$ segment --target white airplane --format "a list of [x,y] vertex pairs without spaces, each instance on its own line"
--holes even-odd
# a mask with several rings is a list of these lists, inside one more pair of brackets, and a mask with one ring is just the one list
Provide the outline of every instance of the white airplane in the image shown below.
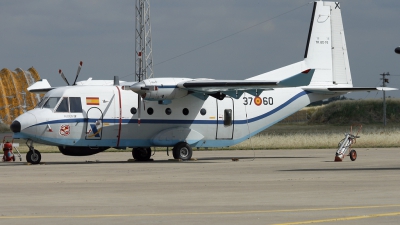
[[124,149],[131,148],[133,157],[138,160],[148,160],[151,156],[151,147],[173,147],[173,158],[187,160],[192,158],[192,147],[221,147],[235,145],[264,130],[313,102],[354,91],[397,90],[392,88],[372,87],[353,87],[339,3],[315,1],[305,52],[304,60],[245,80],[227,80],[176,78],[151,78],[139,82],[99,81],[90,80],[76,83],[76,78],[72,86],[52,88],[45,79],[28,88],[32,92],[47,92],[36,108],[21,115],[13,121],[10,127],[14,134],[14,138],[26,139],[29,150],[25,159],[35,165],[41,161],[41,153],[33,147],[33,143],[40,143],[55,146],[65,155],[80,156],[95,154],[110,148]]

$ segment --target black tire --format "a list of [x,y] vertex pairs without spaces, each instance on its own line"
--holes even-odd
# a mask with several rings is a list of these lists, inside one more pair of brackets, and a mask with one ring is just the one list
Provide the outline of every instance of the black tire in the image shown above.
[[357,153],[354,149],[350,151],[349,155],[351,160],[354,161],[355,161],[357,157]]
[[174,146],[173,151],[173,156],[175,159],[190,160],[192,156],[192,148],[185,142],[180,142]]
[[41,160],[41,155],[39,151],[34,149],[29,151],[28,151],[26,155],[26,158],[27,162],[31,163],[32,164],[39,164]]
[[146,148],[140,147],[138,148],[133,148],[132,150],[132,154],[133,158],[139,161],[148,161],[150,159],[151,155],[151,148]]

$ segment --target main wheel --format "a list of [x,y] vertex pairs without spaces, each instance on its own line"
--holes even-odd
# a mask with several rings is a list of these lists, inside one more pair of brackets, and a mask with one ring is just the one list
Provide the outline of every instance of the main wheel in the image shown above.
[[139,147],[137,148],[133,148],[132,150],[132,154],[133,158],[139,161],[148,161],[150,159],[151,155],[151,149],[149,148]]
[[350,154],[350,159],[353,161],[355,161],[357,157],[357,153],[354,149],[350,151],[349,156]]
[[180,142],[174,146],[173,151],[173,156],[175,159],[190,160],[192,156],[192,148],[185,142]]
[[26,158],[27,162],[31,163],[32,164],[39,164],[41,160],[41,155],[39,151],[35,149],[31,150],[29,150],[26,155]]

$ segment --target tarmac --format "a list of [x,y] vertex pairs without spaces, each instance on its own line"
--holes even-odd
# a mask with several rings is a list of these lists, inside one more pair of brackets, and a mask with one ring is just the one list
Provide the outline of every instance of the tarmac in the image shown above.
[[347,157],[341,162],[334,162],[335,149],[285,150],[195,151],[193,155],[196,160],[178,162],[171,159],[173,154],[168,157],[165,152],[158,152],[152,157],[155,161],[143,162],[127,161],[132,158],[131,152],[113,153],[101,153],[92,156],[80,157],[65,156],[59,153],[50,153],[42,154],[42,165],[27,165],[24,153],[21,161],[0,163],[0,200],[0,224],[55,224],[59,225],[72,224],[246,224],[400,224],[400,149],[357,149],[358,157],[356,161],[352,161]]

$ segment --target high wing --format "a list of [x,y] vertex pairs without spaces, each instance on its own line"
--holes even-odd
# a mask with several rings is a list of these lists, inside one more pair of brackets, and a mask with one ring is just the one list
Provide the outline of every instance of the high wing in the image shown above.
[[191,92],[200,93],[211,95],[217,93],[222,93],[227,94],[233,97],[232,93],[241,92],[241,93],[246,92],[258,95],[265,90],[271,90],[275,88],[305,86],[309,85],[313,76],[315,69],[308,69],[302,72],[282,80],[210,80],[198,79],[186,81],[177,84],[177,88],[185,89]]

